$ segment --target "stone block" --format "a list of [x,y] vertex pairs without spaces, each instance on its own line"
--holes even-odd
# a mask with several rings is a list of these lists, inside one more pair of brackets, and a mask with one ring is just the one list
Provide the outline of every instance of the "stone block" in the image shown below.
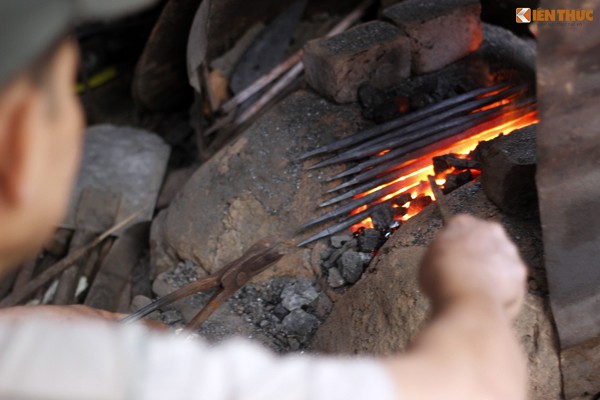
[[409,41],[403,33],[391,24],[380,21],[372,21],[356,27],[333,37],[316,39],[307,43],[304,50],[304,64],[306,72],[306,80],[311,87],[321,94],[337,102],[342,103],[357,101],[357,90],[363,84],[368,83],[374,86],[383,88],[400,83],[410,75],[410,57],[411,49]]
[[537,193],[535,181],[536,165],[536,124],[514,132],[506,136],[501,136],[486,144],[482,153],[482,186],[489,199],[507,214],[527,216],[537,209]]
[[383,10],[383,16],[394,23],[409,37],[412,50],[412,72],[417,75],[435,71],[461,58],[478,49],[483,39],[483,29],[480,17],[481,11],[481,6],[478,0],[449,0],[445,1],[433,0],[407,0]]
[[128,226],[153,219],[156,203],[166,170],[170,154],[170,147],[156,134],[136,128],[103,124],[90,127],[86,130],[84,151],[82,163],[66,217],[61,226],[65,228],[74,228],[78,201],[83,190],[89,188],[116,193],[122,197],[116,221],[121,221],[135,213],[138,213]]

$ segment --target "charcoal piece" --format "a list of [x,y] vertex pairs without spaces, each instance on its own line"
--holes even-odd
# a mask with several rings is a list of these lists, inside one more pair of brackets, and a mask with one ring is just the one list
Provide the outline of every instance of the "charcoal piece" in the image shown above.
[[376,108],[388,103],[392,102],[392,98],[384,91],[366,83],[361,85],[358,89],[358,99],[361,105],[365,111],[372,111]]
[[340,258],[337,263],[338,264],[338,268],[343,278],[347,283],[352,284],[356,283],[360,278],[369,260],[362,255],[366,253],[360,253],[352,251],[346,251]]
[[459,158],[456,154],[448,154],[433,158],[434,171],[436,175],[449,169],[454,168],[458,170],[463,170],[470,169],[481,170],[481,164],[477,161],[470,159],[463,158]]
[[[405,193],[393,199],[392,202],[393,203],[399,207],[401,207],[412,200],[412,197],[410,193]],[[404,213],[405,214],[400,214],[402,215],[406,214]]]
[[336,268],[331,268],[330,270],[329,268],[328,284],[333,288],[338,288],[344,286],[346,282],[345,281],[341,275],[340,271]]
[[433,158],[433,163],[434,171],[436,176],[441,173],[451,168],[452,166],[449,161],[450,158],[455,157],[455,154],[448,154],[439,156]]
[[372,221],[375,229],[381,231],[387,231],[394,219],[395,214],[395,210],[392,205],[388,203],[379,208],[371,214]]
[[312,283],[309,279],[299,279],[301,280],[294,281],[286,285],[282,291],[281,296],[282,301],[281,305],[289,311],[293,311],[309,304],[316,299],[319,295]]
[[401,98],[396,98],[393,102],[384,104],[379,107],[375,108],[373,111],[372,119],[378,124],[379,124],[395,119],[399,117],[405,113],[404,109],[408,109],[408,105],[398,104],[403,102]]
[[455,157],[453,158],[449,158],[448,161],[449,164],[456,169],[461,170],[472,169],[476,170],[480,170],[481,169],[481,165],[478,161],[474,161],[474,160]]
[[304,339],[316,330],[320,323],[317,317],[301,309],[297,309],[289,313],[282,321],[282,329],[286,334],[298,337]]
[[429,196],[419,196],[411,201],[409,208],[409,212],[414,213],[412,214],[417,213],[421,211],[432,203],[433,199]]
[[397,118],[408,111],[410,107],[408,99],[404,97],[395,96],[388,92],[376,88],[369,84],[362,84],[358,90],[358,99],[363,109],[363,117],[373,121],[378,124],[386,122]]
[[412,72],[416,74],[423,74],[435,71],[461,58],[478,49],[483,39],[483,26],[480,18],[481,6],[478,0],[448,0],[444,1],[432,0],[406,0],[383,11],[383,16],[394,23],[410,38],[412,49]]
[[470,170],[468,170],[455,174],[449,174],[446,179],[446,183],[444,184],[443,191],[444,194],[448,194],[469,182],[473,181],[473,176]]
[[431,105],[437,101],[432,96],[427,93],[419,92],[410,97],[410,108],[413,109],[417,110]]
[[342,234],[337,234],[331,237],[330,241],[332,246],[337,249],[342,248],[342,246],[353,239],[351,235],[348,233],[340,233]]
[[283,320],[289,313],[289,312],[282,304],[278,304],[273,310],[273,314],[278,318],[281,320]]
[[365,229],[358,237],[358,248],[360,252],[371,253],[378,250],[385,241],[384,237],[381,232],[374,229]]
[[482,160],[482,186],[488,198],[502,210],[508,214],[526,216],[536,211],[537,207],[537,194],[535,178],[536,168],[536,124],[513,132],[507,136],[501,136],[491,141],[486,151],[481,152]]

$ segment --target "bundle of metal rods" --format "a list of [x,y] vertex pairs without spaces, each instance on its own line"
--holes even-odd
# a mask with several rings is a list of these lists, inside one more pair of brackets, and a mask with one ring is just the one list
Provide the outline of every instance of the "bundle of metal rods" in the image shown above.
[[[342,163],[355,162],[342,172],[328,179],[328,181],[349,177],[351,178],[326,193],[342,192],[319,206],[325,207],[348,201],[306,224],[303,229],[344,216],[344,219],[302,242],[297,246],[303,246],[320,239],[325,238],[359,223],[366,219],[380,207],[394,200],[392,196],[407,186],[410,176],[400,179],[413,171],[431,166],[431,160],[422,157],[444,149],[479,132],[496,127],[507,121],[522,117],[536,110],[535,99],[526,95],[528,91],[526,86],[512,86],[505,83],[494,86],[478,89],[450,98],[387,122],[359,132],[330,144],[304,154],[300,159],[336,154],[310,167],[315,169]],[[347,217],[351,212],[367,205],[367,210]],[[420,182],[411,182],[414,186]]]

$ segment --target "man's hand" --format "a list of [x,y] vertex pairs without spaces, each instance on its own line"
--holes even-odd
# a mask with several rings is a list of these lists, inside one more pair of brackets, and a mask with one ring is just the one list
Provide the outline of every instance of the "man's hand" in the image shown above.
[[511,242],[501,225],[480,220],[467,215],[461,215],[452,219],[447,226],[436,238],[431,245],[423,261],[421,271],[421,285],[424,291],[431,299],[436,311],[456,301],[487,301],[503,306],[510,318],[516,317],[525,295],[526,268],[518,253],[516,246]]
[[58,321],[65,322],[86,319],[112,321],[117,321],[125,315],[96,309],[82,305],[57,306],[51,305],[41,305],[39,306],[22,306],[0,309],[0,321],[16,321],[33,318],[49,318]]
[[407,353],[390,359],[387,365],[398,386],[398,398],[421,400],[431,400],[443,398],[447,400],[477,400],[481,399],[502,400],[525,400],[527,393],[527,376],[525,359],[511,328],[511,321],[517,314],[524,298],[526,270],[515,248],[500,225],[463,215],[453,218],[432,243],[422,263],[421,282],[423,290],[432,300],[434,315],[427,327],[420,333]]

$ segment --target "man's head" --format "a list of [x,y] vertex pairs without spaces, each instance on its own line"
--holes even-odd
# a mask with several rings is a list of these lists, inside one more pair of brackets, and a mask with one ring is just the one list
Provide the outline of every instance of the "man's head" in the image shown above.
[[6,259],[0,265],[16,262],[29,251],[34,251],[48,236],[63,217],[81,152],[81,134],[83,126],[83,118],[74,87],[75,76],[78,63],[77,47],[73,41],[65,39],[36,61],[27,69],[11,80],[0,92],[0,255]]
[[75,41],[66,35],[71,25],[82,18],[103,18],[112,17],[147,5],[152,0],[0,0],[0,52],[3,56],[0,62],[0,270],[13,265],[39,248],[64,216],[81,153],[83,117],[74,86],[78,63],[78,51]]

